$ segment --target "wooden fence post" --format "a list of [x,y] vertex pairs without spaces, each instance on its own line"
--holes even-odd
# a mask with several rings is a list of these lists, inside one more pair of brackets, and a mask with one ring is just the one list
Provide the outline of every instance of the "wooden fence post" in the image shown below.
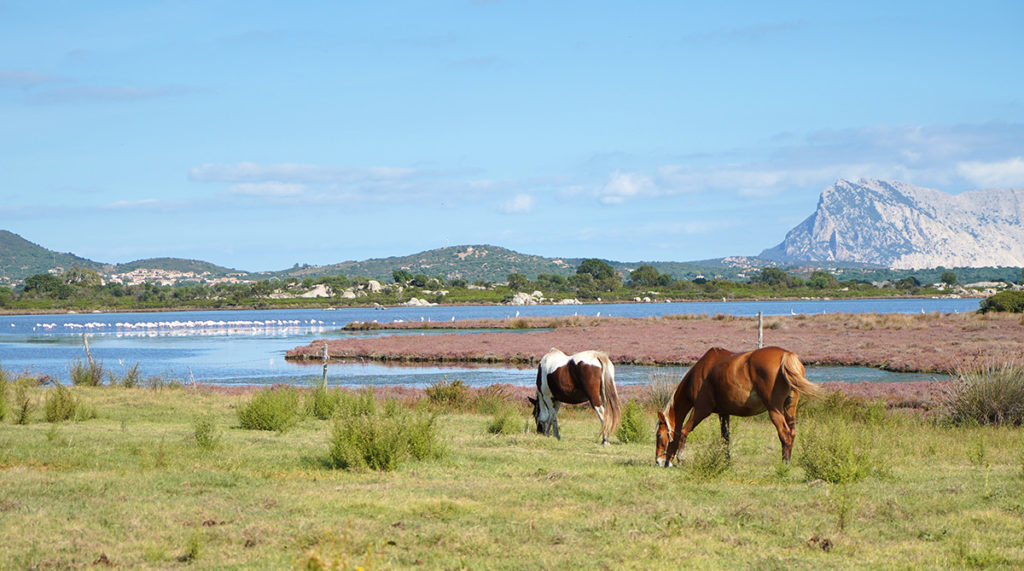
[[327,386],[327,382],[328,362],[329,358],[328,353],[328,347],[326,342],[324,342],[322,352],[322,360],[323,364],[321,386],[321,390],[326,390]]
[[758,329],[757,348],[759,349],[764,347],[763,339],[763,312],[759,311],[758,316]]

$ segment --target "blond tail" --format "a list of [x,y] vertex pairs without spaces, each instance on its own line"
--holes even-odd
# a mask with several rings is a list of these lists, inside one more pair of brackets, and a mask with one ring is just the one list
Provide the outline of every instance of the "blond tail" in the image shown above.
[[794,353],[786,351],[783,356],[781,368],[784,376],[787,381],[794,390],[803,395],[810,397],[814,397],[821,396],[823,391],[820,386],[809,381],[805,376],[805,369],[798,356]]

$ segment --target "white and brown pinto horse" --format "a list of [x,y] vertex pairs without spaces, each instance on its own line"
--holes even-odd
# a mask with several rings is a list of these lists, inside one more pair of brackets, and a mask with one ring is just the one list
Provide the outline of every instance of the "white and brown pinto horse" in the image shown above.
[[[796,354],[777,347],[768,347],[744,353],[735,353],[719,348],[711,348],[694,365],[681,380],[664,411],[658,413],[656,448],[656,461],[659,466],[670,466],[677,454],[682,452],[687,436],[703,420],[713,412],[720,416],[722,438],[728,452],[730,415],[751,416],[767,411],[778,432],[784,462],[789,462],[794,440],[797,403],[800,395],[815,396],[820,394],[820,388],[806,379],[804,367]],[[689,419],[683,424],[682,419],[692,410]]]
[[536,398],[530,398],[538,433],[560,437],[557,420],[557,414],[561,404],[579,404],[587,401],[602,422],[602,444],[608,445],[610,436],[620,422],[620,406],[614,379],[614,366],[606,354],[598,351],[582,351],[569,356],[556,349],[551,349],[541,360],[538,367]]

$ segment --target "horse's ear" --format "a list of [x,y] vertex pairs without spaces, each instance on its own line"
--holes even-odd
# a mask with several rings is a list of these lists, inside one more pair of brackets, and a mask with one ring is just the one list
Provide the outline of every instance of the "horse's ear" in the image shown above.
[[664,423],[667,427],[668,424],[667,419],[662,411],[658,411],[657,414],[660,423]]
[[532,397],[528,397],[528,400],[531,404],[536,405],[538,401],[534,398]]

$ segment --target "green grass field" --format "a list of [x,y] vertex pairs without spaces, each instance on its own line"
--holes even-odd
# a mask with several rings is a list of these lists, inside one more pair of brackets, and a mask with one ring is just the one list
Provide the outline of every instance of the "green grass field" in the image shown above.
[[[793,465],[781,466],[778,438],[765,417],[733,420],[732,461],[722,473],[706,468],[702,460],[717,440],[718,422],[712,418],[691,435],[681,467],[660,470],[653,463],[653,441],[599,447],[597,418],[587,409],[562,409],[560,442],[528,432],[528,410],[521,408],[523,432],[491,435],[491,414],[443,412],[437,421],[447,453],[442,459],[405,463],[392,473],[332,469],[327,455],[331,421],[305,418],[284,433],[240,429],[236,408],[248,398],[180,387],[149,388],[75,387],[73,393],[97,413],[89,420],[51,424],[42,420],[43,389],[31,389],[39,405],[29,424],[13,424],[10,409],[0,429],[0,568],[126,567],[305,568],[566,568],[678,568],[684,565],[767,568],[878,567],[1024,567],[1024,434],[1019,428],[955,428],[895,411],[820,406],[800,412]],[[808,479],[800,460],[813,436],[845,439],[867,471],[843,484]],[[204,437],[205,447],[196,442],[197,419],[206,419]]]

